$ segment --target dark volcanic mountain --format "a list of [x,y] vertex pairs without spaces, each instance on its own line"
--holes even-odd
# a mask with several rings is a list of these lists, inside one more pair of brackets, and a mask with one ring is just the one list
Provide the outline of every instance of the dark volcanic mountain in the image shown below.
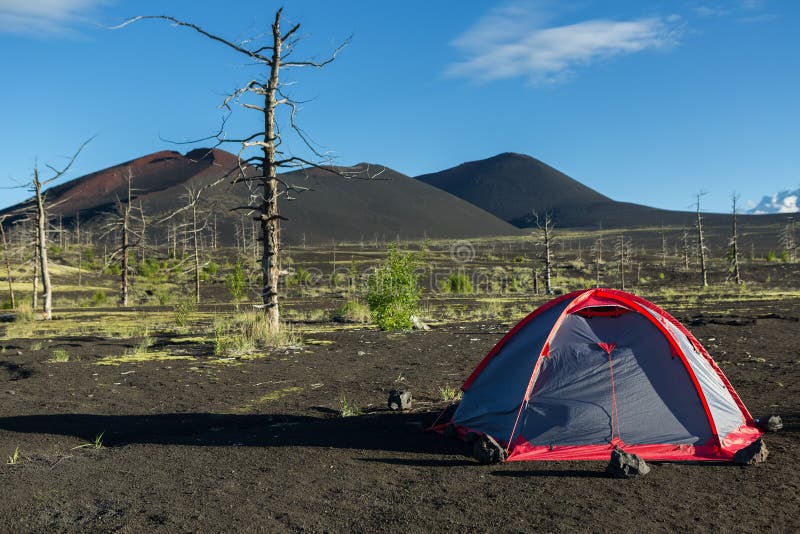
[[[342,241],[412,239],[427,236],[434,238],[454,238],[518,234],[516,228],[481,209],[441,190],[387,168],[375,180],[347,179],[317,168],[283,174],[284,181],[310,190],[294,194],[296,201],[281,200],[281,213],[290,220],[282,226],[282,239],[285,243]],[[204,204],[214,207],[219,238],[229,244],[236,241],[234,225],[244,223],[248,229],[253,225],[243,211],[231,212],[232,207],[246,205],[250,196],[243,185],[232,186],[229,182],[238,170],[236,156],[221,150],[198,149],[184,155],[170,151],[159,152],[81,177],[50,189],[47,195],[51,215],[62,217],[68,227],[79,211],[82,224],[100,223],[114,208],[118,199],[126,197],[126,180],[130,171],[136,200],[149,215],[158,217],[182,207],[187,186],[197,188],[221,180],[219,184],[203,193]],[[0,214],[16,211],[20,206],[12,206]],[[371,164],[372,172],[384,168]]]
[[[417,176],[419,180],[455,195],[521,228],[535,226],[534,211],[541,214],[548,210],[552,212],[554,220],[559,227],[594,228],[631,228],[664,225],[677,226],[694,224],[695,214],[690,212],[664,210],[632,203],[615,201],[582,184],[569,176],[530,156],[512,153],[504,153],[487,159],[465,163],[439,172]],[[703,214],[709,224],[728,224],[731,216],[723,214]],[[776,217],[744,217],[749,224],[768,224],[777,222]],[[687,205],[691,200],[693,192],[687,192]]]

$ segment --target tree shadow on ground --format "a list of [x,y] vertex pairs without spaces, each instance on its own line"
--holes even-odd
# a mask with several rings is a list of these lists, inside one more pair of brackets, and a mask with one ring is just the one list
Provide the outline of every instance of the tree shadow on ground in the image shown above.
[[421,431],[436,420],[439,412],[395,413],[386,411],[349,417],[291,415],[283,414],[237,414],[183,413],[127,415],[66,414],[26,415],[0,418],[0,431],[71,436],[90,441],[103,432],[103,443],[107,446],[122,446],[130,444],[146,444],[202,446],[313,447],[438,454],[467,454],[470,449],[459,440],[447,439],[436,433]]

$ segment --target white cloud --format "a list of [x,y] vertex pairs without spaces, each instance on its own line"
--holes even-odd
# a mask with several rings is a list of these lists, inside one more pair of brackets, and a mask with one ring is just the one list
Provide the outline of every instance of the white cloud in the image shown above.
[[794,191],[786,190],[771,196],[764,196],[760,202],[749,210],[748,213],[755,214],[778,213],[795,213],[800,212],[800,205],[797,200],[800,199],[800,188]]
[[71,33],[71,28],[76,24],[86,21],[89,13],[96,7],[107,2],[106,0],[0,0],[0,33],[12,33],[26,35],[63,34]]
[[452,43],[465,54],[466,58],[447,67],[446,75],[470,78],[483,81],[520,77],[528,78],[532,84],[539,85],[562,82],[571,78],[576,68],[593,62],[652,49],[664,49],[677,44],[680,31],[681,18],[675,15],[627,20],[594,19],[561,26],[547,25],[550,15],[539,9],[538,4],[514,3],[492,10]]

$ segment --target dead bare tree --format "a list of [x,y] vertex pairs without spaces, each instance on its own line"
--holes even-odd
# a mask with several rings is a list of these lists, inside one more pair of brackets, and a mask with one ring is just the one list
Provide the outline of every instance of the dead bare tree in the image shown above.
[[538,215],[534,210],[533,215],[536,225],[542,233],[542,237],[544,242],[544,254],[542,259],[544,263],[545,292],[548,296],[552,294],[552,246],[554,246],[552,213],[547,209],[544,213],[543,221],[540,220]]
[[46,204],[46,194],[44,190],[46,186],[63,177],[83,149],[91,140],[91,138],[83,143],[63,168],[59,169],[47,164],[47,168],[54,174],[50,177],[42,180],[39,175],[38,163],[34,165],[33,175],[28,189],[34,193],[33,202],[35,202],[35,217],[37,236],[38,267],[40,272],[43,289],[43,320],[52,320],[52,285],[49,270],[47,251],[48,219]]
[[127,170],[126,183],[126,195],[124,199],[117,199],[114,212],[110,216],[109,220],[104,224],[100,238],[105,239],[112,235],[116,235],[119,240],[119,245],[107,258],[107,264],[118,262],[120,270],[120,283],[119,304],[126,308],[129,304],[131,267],[130,262],[130,255],[131,249],[135,249],[141,245],[145,224],[145,216],[141,204],[137,205],[134,204],[133,172],[130,166]]
[[620,285],[620,289],[624,291],[625,289],[625,266],[628,261],[629,263],[630,249],[630,244],[621,232],[614,244],[614,252],[618,267]]
[[689,237],[689,233],[684,226],[682,237],[682,252],[684,267],[685,270],[688,271],[690,267],[690,252]]
[[663,223],[662,221],[661,228],[661,268],[664,269],[666,268],[668,252],[667,241],[666,235]]
[[788,262],[793,263],[797,260],[798,244],[795,235],[795,221],[793,217],[789,216],[786,223],[779,236],[779,241],[783,250],[782,255]]
[[186,239],[187,245],[190,249],[191,265],[190,271],[193,273],[195,296],[195,303],[199,304],[201,299],[200,288],[202,270],[208,263],[201,261],[202,249],[202,234],[209,226],[209,214],[211,210],[205,209],[201,205],[201,199],[203,192],[212,187],[218,185],[218,181],[199,188],[189,186],[185,187],[186,193],[182,196],[186,204],[166,216],[158,222],[162,223],[180,214],[185,221],[176,228],[181,230]]
[[602,261],[603,243],[602,236],[599,236],[591,248],[591,252],[593,256],[593,261],[595,266],[596,282],[596,287],[600,288],[601,284],[601,268],[603,260]]
[[728,246],[727,257],[730,271],[734,278],[735,284],[741,284],[742,282],[740,273],[739,256],[739,246],[737,224],[737,201],[739,197],[736,193],[732,193],[732,231]]
[[13,288],[13,278],[10,257],[10,251],[4,227],[5,226],[5,222],[9,215],[0,216],[0,235],[2,238],[3,253],[7,274],[7,278],[10,300],[11,309],[16,309],[16,305],[15,296]]
[[[254,79],[233,91],[223,102],[223,107],[230,113],[232,105],[237,104],[261,115],[263,129],[238,139],[228,138],[224,132],[225,120],[216,137],[220,143],[236,143],[240,145],[239,158],[239,173],[232,183],[246,184],[250,191],[250,203],[236,208],[252,214],[260,226],[262,249],[261,261],[263,306],[270,327],[275,333],[281,329],[278,296],[280,245],[280,220],[287,220],[279,212],[278,198],[291,199],[293,193],[308,189],[290,184],[278,176],[278,170],[317,167],[341,176],[372,179],[376,176],[367,168],[349,172],[323,165],[329,159],[319,152],[307,135],[295,121],[298,103],[284,92],[285,85],[280,80],[281,71],[294,68],[322,68],[334,61],[349,39],[336,48],[328,58],[320,61],[305,60],[295,61],[290,59],[299,40],[298,35],[300,24],[293,25],[285,33],[281,28],[282,8],[275,13],[268,44],[261,46],[253,40],[236,43],[209,32],[199,26],[164,15],[137,16],[115,27],[120,28],[141,20],[150,19],[166,20],[176,26],[188,28],[244,56],[249,62],[263,69],[262,80]],[[281,148],[283,139],[277,115],[279,109],[286,110],[288,125],[317,161],[289,154]],[[260,155],[247,156],[252,149],[260,151]]]
[[696,223],[698,234],[698,258],[700,266],[701,279],[703,287],[708,287],[707,248],[705,244],[701,212],[701,197],[706,193],[700,192],[696,196]]

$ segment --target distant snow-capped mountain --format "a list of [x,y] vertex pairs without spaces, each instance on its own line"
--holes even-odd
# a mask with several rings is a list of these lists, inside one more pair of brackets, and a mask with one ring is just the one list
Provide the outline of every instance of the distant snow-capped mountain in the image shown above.
[[782,191],[772,196],[764,196],[760,202],[751,209],[746,212],[749,214],[765,214],[788,213],[793,213],[800,212],[800,205],[798,205],[798,199],[800,199],[800,187],[797,190],[791,191],[790,190]]

